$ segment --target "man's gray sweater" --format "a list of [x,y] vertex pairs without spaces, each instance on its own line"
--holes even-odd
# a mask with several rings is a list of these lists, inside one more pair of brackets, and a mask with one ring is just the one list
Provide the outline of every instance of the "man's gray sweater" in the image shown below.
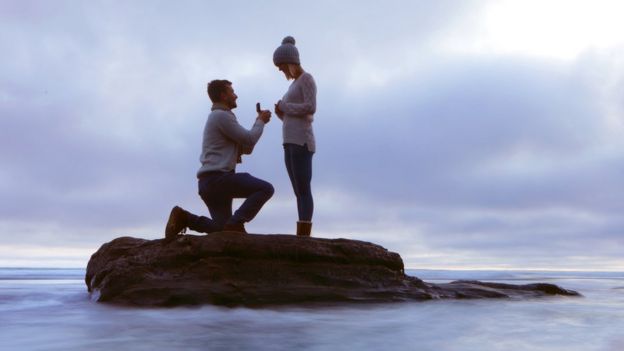
[[237,162],[240,162],[240,154],[250,154],[263,132],[265,123],[261,120],[257,119],[251,129],[247,130],[239,124],[235,115],[229,108],[221,104],[215,103],[212,107],[212,111],[208,117],[204,130],[203,136],[202,151],[200,157],[201,167],[197,173],[198,178],[202,173],[216,171],[227,172],[235,170]]

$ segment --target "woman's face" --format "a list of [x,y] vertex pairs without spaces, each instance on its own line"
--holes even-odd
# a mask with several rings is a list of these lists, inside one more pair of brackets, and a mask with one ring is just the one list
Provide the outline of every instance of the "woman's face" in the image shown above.
[[292,77],[289,70],[288,64],[279,64],[278,67],[279,71],[283,72],[286,78],[286,79],[290,79]]

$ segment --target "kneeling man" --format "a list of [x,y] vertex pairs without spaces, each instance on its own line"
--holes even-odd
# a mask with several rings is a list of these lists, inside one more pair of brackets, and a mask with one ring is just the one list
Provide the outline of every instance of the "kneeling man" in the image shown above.
[[[274,188],[270,183],[254,177],[247,173],[235,173],[236,164],[241,162],[241,154],[251,154],[255,145],[261,136],[265,125],[270,120],[271,112],[267,110],[260,111],[252,128],[248,130],[241,126],[232,110],[237,107],[237,97],[232,87],[232,83],[226,80],[213,80],[208,85],[207,90],[209,97],[213,103],[212,109],[205,126],[203,135],[202,152],[200,158],[202,165],[197,173],[199,194],[207,206],[212,218],[195,215],[177,206],[172,209],[166,226],[165,235],[167,239],[173,239],[188,228],[195,231],[207,233],[224,230],[246,233],[244,223],[252,220],[274,193]],[[243,204],[232,214],[232,198],[246,198]]]

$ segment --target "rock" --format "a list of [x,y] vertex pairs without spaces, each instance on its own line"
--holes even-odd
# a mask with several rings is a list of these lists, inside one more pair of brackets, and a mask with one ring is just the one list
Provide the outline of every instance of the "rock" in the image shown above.
[[460,281],[437,285],[424,282],[418,278],[405,275],[403,261],[399,255],[374,244],[352,240],[297,237],[293,235],[263,235],[220,232],[201,236],[185,235],[169,242],[162,240],[147,240],[129,237],[121,237],[103,245],[91,258],[88,264],[85,281],[89,291],[96,301],[141,306],[164,306],[210,304],[233,306],[254,306],[319,302],[364,301],[375,302],[436,299],[443,298],[515,298],[554,295],[578,296],[576,292],[563,289],[550,284],[511,285],[473,281]]

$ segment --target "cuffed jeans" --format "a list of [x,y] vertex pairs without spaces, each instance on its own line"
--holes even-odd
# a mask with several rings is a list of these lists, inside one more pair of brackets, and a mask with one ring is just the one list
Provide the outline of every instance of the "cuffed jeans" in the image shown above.
[[[222,230],[226,223],[235,224],[249,222],[255,217],[262,207],[273,196],[274,188],[270,183],[254,177],[247,173],[237,173],[233,172],[211,172],[200,177],[198,181],[198,191],[200,196],[209,209],[212,219],[202,216],[190,215],[188,228],[194,231],[208,233]],[[233,198],[242,198],[246,199],[237,211],[232,215],[232,202]]]
[[306,145],[298,145],[289,143],[284,144],[285,158],[285,164],[297,201],[298,216],[300,221],[312,221],[314,207],[311,189],[312,167],[312,160],[313,152],[309,151]]

